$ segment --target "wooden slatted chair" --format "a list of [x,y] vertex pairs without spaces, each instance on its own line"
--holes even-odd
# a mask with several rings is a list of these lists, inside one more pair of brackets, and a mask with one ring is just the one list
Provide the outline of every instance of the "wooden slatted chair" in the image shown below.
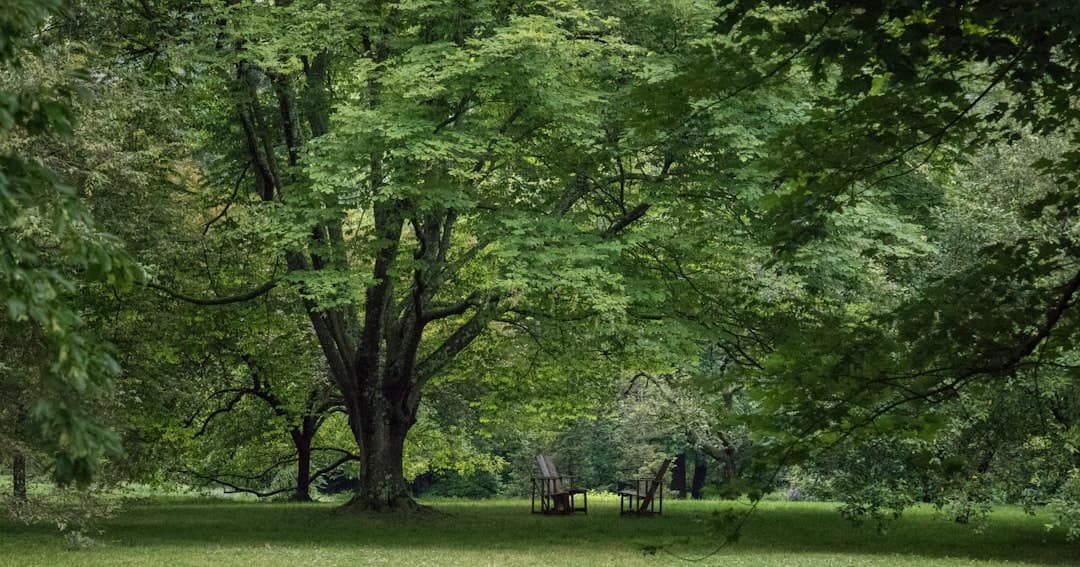
[[[555,514],[571,514],[575,512],[583,512],[587,514],[587,490],[574,487],[572,475],[560,475],[551,459],[546,455],[540,455],[536,458],[540,474],[534,474],[532,478],[532,502],[531,507],[532,513]],[[582,495],[581,506],[578,506],[576,496]],[[538,500],[540,505],[538,511],[537,507]]]
[[[671,463],[672,459],[667,459],[662,463],[654,478],[643,478],[633,479],[620,484],[618,492],[620,496],[620,513],[624,515],[630,514],[635,515],[657,515],[662,514],[663,506],[663,488],[664,478]],[[659,502],[659,510],[657,510],[656,502]]]

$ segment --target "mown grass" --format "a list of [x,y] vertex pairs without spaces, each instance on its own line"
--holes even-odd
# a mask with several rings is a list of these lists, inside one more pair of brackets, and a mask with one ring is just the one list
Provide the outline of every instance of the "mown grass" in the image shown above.
[[[143,565],[239,565],[263,567],[305,565],[668,565],[687,564],[673,554],[698,558],[716,546],[717,538],[707,533],[708,517],[724,503],[667,501],[662,518],[620,518],[617,499],[591,497],[589,516],[547,517],[529,515],[527,501],[428,501],[443,514],[428,518],[374,517],[335,513],[333,504],[293,504],[157,498],[132,505],[102,526],[105,530],[88,549],[69,550],[54,526],[26,526],[0,521],[0,565],[24,566]],[[1080,565],[1080,546],[1044,529],[1045,518],[1031,517],[1016,509],[998,509],[982,534],[942,518],[929,509],[911,510],[883,536],[872,526],[854,526],[841,519],[830,504],[763,502],[737,543],[704,560],[700,564],[733,566],[994,565]],[[652,555],[646,550],[657,545],[665,548]]]

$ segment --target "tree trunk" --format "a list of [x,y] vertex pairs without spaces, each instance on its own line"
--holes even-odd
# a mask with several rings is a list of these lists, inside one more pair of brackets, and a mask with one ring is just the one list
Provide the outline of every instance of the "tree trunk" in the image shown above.
[[724,458],[723,462],[724,468],[724,478],[726,483],[733,484],[737,478],[737,472],[735,456],[735,447],[732,445],[727,445],[724,450]]
[[[14,455],[12,466],[13,496],[16,502],[24,502],[27,500],[26,477],[26,454],[20,449],[16,448]],[[24,401],[17,398],[16,402],[14,431],[17,436],[21,436],[25,434],[27,415],[27,405]]]
[[16,502],[25,502],[27,499],[26,476],[26,459],[24,453],[17,452],[14,457],[12,470],[13,488],[13,496]]
[[353,423],[353,431],[360,449],[361,458],[359,490],[347,504],[347,508],[372,512],[417,511],[424,509],[411,497],[403,472],[403,454],[406,435],[412,423],[403,419],[393,410],[387,407],[390,403],[383,396],[373,396],[362,401],[367,411],[352,414],[349,421]]
[[672,471],[672,475],[670,489],[677,494],[678,499],[685,499],[687,495],[687,456],[684,451],[676,457]]
[[290,500],[296,502],[308,502],[312,501],[310,494],[311,476],[311,444],[314,431],[308,427],[309,418],[305,416],[303,428],[299,429],[294,428],[291,433],[297,456],[296,487]]
[[702,499],[703,495],[703,489],[706,481],[707,471],[707,465],[704,459],[699,454],[695,460],[694,474],[692,479],[691,494],[693,499]]

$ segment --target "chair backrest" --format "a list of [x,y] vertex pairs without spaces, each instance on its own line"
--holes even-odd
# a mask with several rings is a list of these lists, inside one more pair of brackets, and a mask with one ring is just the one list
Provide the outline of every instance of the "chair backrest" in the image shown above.
[[645,512],[651,504],[657,490],[662,483],[672,459],[668,458],[662,463],[653,481],[648,484],[647,491],[639,506],[639,512]]
[[549,489],[552,493],[561,491],[561,480],[554,464],[548,455],[539,455],[537,459],[540,470],[541,476],[545,483],[548,483]]
[[550,472],[550,476],[557,478],[562,478],[558,471],[553,460],[548,456],[544,455],[543,458],[546,460],[548,469]]

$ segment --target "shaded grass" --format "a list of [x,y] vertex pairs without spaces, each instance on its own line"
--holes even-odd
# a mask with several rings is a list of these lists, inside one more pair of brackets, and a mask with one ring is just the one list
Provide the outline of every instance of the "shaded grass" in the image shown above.
[[[617,500],[592,497],[589,516],[545,517],[528,514],[528,501],[426,501],[444,514],[427,518],[377,517],[335,513],[333,505],[235,502],[218,500],[154,499],[135,504],[104,525],[104,535],[90,534],[99,542],[88,549],[68,551],[54,527],[0,523],[0,565],[255,565],[262,567],[293,565],[630,565],[686,564],[666,551],[695,558],[716,547],[718,539],[707,532],[709,514],[725,505],[719,502],[667,501],[662,518],[620,518]],[[1067,565],[1080,564],[1080,545],[1066,542],[1062,534],[1044,530],[1045,518],[1032,517],[1010,507],[995,511],[982,534],[941,518],[929,509],[914,509],[882,536],[871,526],[855,526],[842,520],[830,504],[765,502],[745,528],[740,542],[701,562],[710,565]],[[642,550],[661,545],[664,549],[651,556]]]

